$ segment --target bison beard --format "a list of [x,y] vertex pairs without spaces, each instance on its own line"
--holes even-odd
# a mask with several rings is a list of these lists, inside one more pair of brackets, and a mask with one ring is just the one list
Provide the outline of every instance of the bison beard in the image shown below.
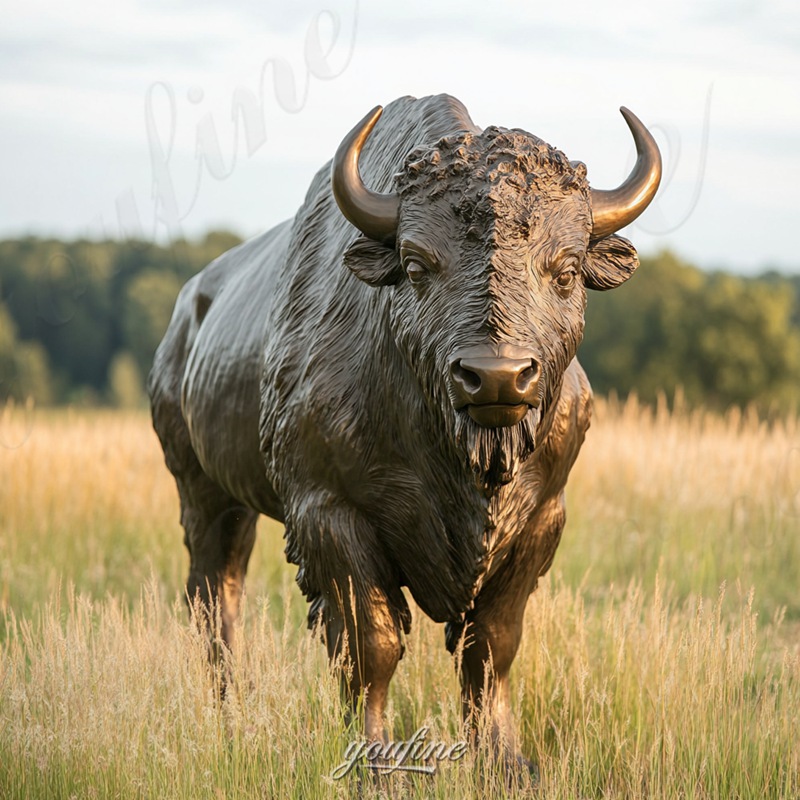
[[522,421],[510,427],[488,428],[480,426],[471,419],[466,411],[456,413],[455,430],[455,440],[460,450],[466,457],[466,463],[484,489],[488,491],[512,481],[522,465],[534,452],[536,441],[536,428],[540,417],[538,409],[530,409]]

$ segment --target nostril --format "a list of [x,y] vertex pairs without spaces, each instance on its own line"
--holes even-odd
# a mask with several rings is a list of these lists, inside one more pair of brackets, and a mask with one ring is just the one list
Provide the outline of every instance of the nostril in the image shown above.
[[454,363],[452,367],[452,374],[454,379],[461,384],[467,392],[474,393],[480,390],[481,386],[481,379],[478,374],[462,366],[460,359]]
[[516,382],[516,386],[517,390],[524,393],[529,390],[534,382],[538,379],[539,373],[539,366],[535,361],[531,361],[531,365],[523,370],[517,375]]

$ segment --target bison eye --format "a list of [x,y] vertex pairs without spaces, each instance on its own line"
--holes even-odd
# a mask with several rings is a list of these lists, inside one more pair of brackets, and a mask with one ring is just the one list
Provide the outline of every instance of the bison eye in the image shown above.
[[427,274],[428,270],[419,260],[414,259],[410,259],[406,261],[405,269],[410,281],[413,284],[419,284],[424,280]]
[[578,271],[573,268],[568,268],[557,275],[555,279],[556,286],[564,293],[571,291],[575,283]]

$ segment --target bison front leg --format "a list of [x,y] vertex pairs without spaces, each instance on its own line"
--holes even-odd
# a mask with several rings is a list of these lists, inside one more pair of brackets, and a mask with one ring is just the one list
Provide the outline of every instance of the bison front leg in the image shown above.
[[[389,685],[403,651],[402,633],[410,628],[410,614],[396,575],[381,554],[382,548],[371,525],[354,509],[342,505],[329,495],[325,495],[314,509],[308,510],[300,525],[290,527],[287,552],[297,556],[302,566],[297,579],[305,594],[314,600],[310,616],[312,622],[321,618],[329,659],[340,672],[343,695],[351,717],[363,698],[365,736],[370,740],[386,740],[385,711]],[[311,530],[307,539],[302,532]]]
[[515,729],[510,701],[509,672],[519,646],[526,595],[524,599],[516,596],[511,604],[494,599],[479,598],[473,610],[467,614],[460,669],[463,717],[476,736],[483,730],[491,737],[492,751],[509,761],[522,763],[526,761],[518,754]]
[[461,680],[463,717],[476,734],[488,730],[495,753],[503,758],[511,769],[519,768],[536,773],[535,765],[519,752],[510,698],[509,673],[520,643],[527,600],[535,588],[539,577],[549,568],[564,526],[565,518],[563,494],[544,504],[535,519],[531,520],[513,550],[482,588],[462,625],[449,625],[447,643],[451,652],[456,650],[461,642]]
[[371,741],[386,741],[385,714],[389,685],[403,651],[397,617],[385,593],[376,587],[357,589],[349,579],[346,585],[334,587],[332,602],[327,602],[324,616],[327,651],[330,659],[340,671],[343,697],[348,707],[348,713],[353,714],[363,697],[365,737]]

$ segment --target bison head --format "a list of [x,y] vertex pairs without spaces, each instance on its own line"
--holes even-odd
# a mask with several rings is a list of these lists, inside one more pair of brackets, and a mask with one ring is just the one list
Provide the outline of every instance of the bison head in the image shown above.
[[535,447],[537,432],[558,397],[565,372],[582,340],[587,289],[610,289],[628,279],[639,263],[633,245],[612,233],[637,217],[653,198],[662,174],[660,156],[651,134],[631,112],[621,109],[637,145],[638,159],[631,176],[616,190],[606,192],[589,189],[585,166],[524,131],[490,127],[483,131],[459,131],[410,152],[395,179],[396,193],[379,194],[364,186],[358,171],[359,152],[383,110],[379,107],[366,116],[342,142],[333,163],[333,191],[342,213],[365,235],[347,250],[344,261],[357,277],[374,286],[391,286],[390,319],[396,345],[418,379],[427,402],[448,421],[455,442],[484,485],[508,483]]

